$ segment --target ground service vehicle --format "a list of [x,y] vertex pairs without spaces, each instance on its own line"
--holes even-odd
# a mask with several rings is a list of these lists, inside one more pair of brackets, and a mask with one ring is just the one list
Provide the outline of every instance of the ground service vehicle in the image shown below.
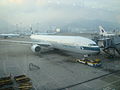
[[97,67],[101,66],[101,60],[99,59],[92,60],[88,59],[76,59],[76,62],[79,62],[93,67]]

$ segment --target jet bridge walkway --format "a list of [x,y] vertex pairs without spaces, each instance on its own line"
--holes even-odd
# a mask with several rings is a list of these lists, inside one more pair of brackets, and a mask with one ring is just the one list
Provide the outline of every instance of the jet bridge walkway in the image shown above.
[[120,55],[120,36],[116,36],[106,37],[101,37],[99,35],[96,39],[96,36],[94,39],[96,42],[104,52],[110,56],[114,56],[113,57],[117,55]]

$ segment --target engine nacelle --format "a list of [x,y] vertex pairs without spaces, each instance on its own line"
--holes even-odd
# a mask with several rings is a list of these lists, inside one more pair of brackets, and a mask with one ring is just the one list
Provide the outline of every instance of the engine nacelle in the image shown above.
[[41,50],[41,49],[40,45],[36,45],[38,44],[34,45],[31,47],[31,50],[34,52],[40,52]]

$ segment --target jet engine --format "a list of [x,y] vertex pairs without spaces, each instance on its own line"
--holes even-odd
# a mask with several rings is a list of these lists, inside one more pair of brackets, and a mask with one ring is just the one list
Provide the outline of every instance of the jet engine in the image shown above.
[[33,52],[37,52],[37,53],[41,51],[41,49],[40,45],[36,45],[38,44],[34,45],[31,47],[31,49]]

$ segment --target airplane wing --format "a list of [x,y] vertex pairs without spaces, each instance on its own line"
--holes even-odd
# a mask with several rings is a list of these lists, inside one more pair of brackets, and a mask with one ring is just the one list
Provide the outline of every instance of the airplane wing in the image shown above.
[[30,41],[21,41],[9,40],[0,40],[0,42],[4,42],[13,43],[26,44],[36,44],[42,46],[47,46],[45,47],[49,46],[52,46],[50,43],[44,42]]

